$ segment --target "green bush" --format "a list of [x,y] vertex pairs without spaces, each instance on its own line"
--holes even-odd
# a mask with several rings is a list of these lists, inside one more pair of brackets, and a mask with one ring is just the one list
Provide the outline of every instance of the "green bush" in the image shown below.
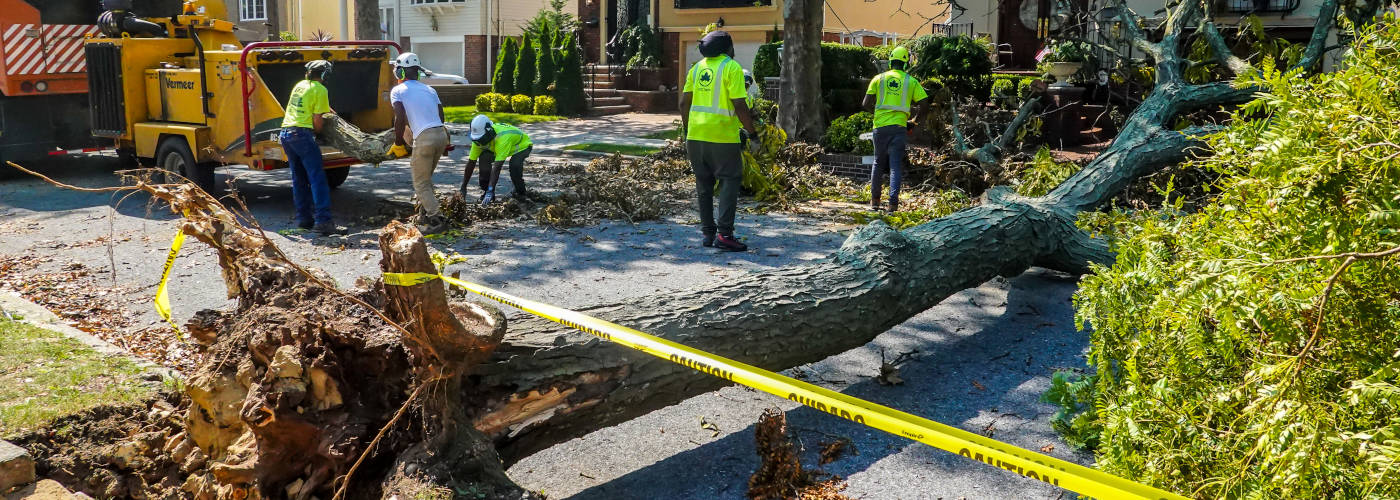
[[533,101],[533,114],[538,115],[554,115],[556,112],[556,101],[553,97],[547,96],[536,96]]
[[1073,162],[1056,162],[1048,146],[1041,146],[1031,161],[1018,174],[1016,189],[1018,194],[1029,197],[1037,197],[1045,194],[1075,173],[1079,171],[1081,167]]
[[556,111],[560,114],[568,116],[579,116],[585,111],[587,99],[584,91],[582,73],[583,64],[581,55],[583,49],[578,45],[574,34],[566,34],[560,46],[562,51],[556,81],[554,95],[556,106]]
[[833,120],[827,129],[820,142],[825,147],[830,151],[842,153],[871,154],[874,149],[871,141],[858,138],[861,134],[872,131],[873,115],[868,112],[862,112]]
[[492,98],[490,111],[499,112],[510,112],[513,110],[511,96],[504,94],[492,94]]
[[493,110],[495,96],[500,94],[490,93],[483,93],[475,97],[475,105],[479,111],[484,112]]
[[538,49],[531,37],[525,36],[521,40],[521,44],[515,66],[515,72],[514,89],[517,94],[529,94],[533,93],[536,76],[536,60]]
[[1096,374],[1094,409],[1101,429],[1095,464],[1100,470],[1200,498],[1400,498],[1400,355],[1400,270],[1395,255],[1376,255],[1396,248],[1400,225],[1400,155],[1396,155],[1394,124],[1400,123],[1400,60],[1393,51],[1400,42],[1400,25],[1382,24],[1378,32],[1360,31],[1334,73],[1312,77],[1276,70],[1268,60],[1238,82],[1260,96],[1234,112],[1223,132],[1207,137],[1209,156],[1188,166],[1219,174],[1212,202],[1194,213],[1182,214],[1174,206],[1159,212],[1095,214],[1084,221],[1091,229],[1124,234],[1110,241],[1116,256],[1111,268],[1099,266],[1083,278],[1075,298],[1078,324],[1092,327],[1088,359]]
[[537,74],[534,86],[535,96],[546,96],[551,95],[556,76],[556,62],[553,33],[552,31],[546,31],[539,36],[537,47]]
[[986,101],[990,92],[991,83],[990,79],[992,64],[990,58],[990,50],[984,41],[965,36],[949,37],[945,36],[925,35],[909,43],[914,60],[910,73],[920,78],[936,76],[943,80],[951,91],[961,96],[969,96]]
[[757,82],[762,82],[764,78],[780,76],[781,70],[780,62],[778,56],[778,48],[782,46],[781,40],[776,42],[766,43],[759,47],[755,56],[751,72]]
[[776,123],[777,103],[768,99],[758,98],[754,100],[752,111],[754,119],[765,124],[772,124]]
[[625,63],[626,70],[630,72],[636,68],[654,68],[660,66],[662,55],[659,32],[654,30],[648,24],[640,23],[625,28],[621,34],[623,50],[622,59]]
[[517,94],[510,97],[510,110],[515,113],[522,114],[529,114],[533,112],[534,106],[534,102],[532,97],[524,94]]
[[515,62],[518,57],[518,45],[515,37],[508,37],[503,40],[498,56],[497,62],[492,81],[492,91],[500,94],[510,94],[514,92],[514,80]]

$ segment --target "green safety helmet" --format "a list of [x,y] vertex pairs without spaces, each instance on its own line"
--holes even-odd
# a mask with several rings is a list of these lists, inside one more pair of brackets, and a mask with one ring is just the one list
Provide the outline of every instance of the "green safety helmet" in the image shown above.
[[889,61],[899,61],[909,64],[909,50],[905,47],[901,46],[895,48],[891,53],[889,57]]

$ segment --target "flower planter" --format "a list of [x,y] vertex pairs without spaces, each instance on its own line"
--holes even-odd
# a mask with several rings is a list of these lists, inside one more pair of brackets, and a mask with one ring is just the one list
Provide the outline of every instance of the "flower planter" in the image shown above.
[[1069,78],[1079,71],[1083,64],[1080,62],[1052,62],[1048,73],[1055,78],[1056,82],[1050,85],[1052,87],[1069,87],[1073,85],[1069,82]]

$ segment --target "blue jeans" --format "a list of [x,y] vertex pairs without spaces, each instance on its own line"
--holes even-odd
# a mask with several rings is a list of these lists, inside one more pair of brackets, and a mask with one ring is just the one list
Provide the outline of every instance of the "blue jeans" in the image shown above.
[[320,148],[316,142],[314,133],[311,129],[293,127],[282,129],[279,139],[285,153],[292,174],[293,200],[295,206],[297,223],[301,225],[332,223],[330,204],[330,191],[324,170]]
[[907,132],[907,127],[903,125],[890,125],[875,129],[873,133],[874,152],[876,160],[871,172],[871,205],[879,204],[881,200],[881,192],[884,182],[884,174],[887,170],[890,174],[890,210],[894,212],[897,208],[903,170],[906,158]]

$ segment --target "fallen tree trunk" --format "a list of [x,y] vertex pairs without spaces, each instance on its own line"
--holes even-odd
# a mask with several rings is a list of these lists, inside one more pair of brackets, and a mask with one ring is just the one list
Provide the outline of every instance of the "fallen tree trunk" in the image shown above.
[[[833,256],[810,265],[755,273],[719,284],[582,309],[586,313],[677,342],[771,370],[781,370],[817,361],[859,346],[957,292],[999,276],[1014,276],[1035,265],[1074,274],[1086,272],[1090,263],[1111,263],[1112,257],[1104,243],[1073,226],[1078,212],[1104,205],[1136,179],[1184,160],[1204,129],[1172,130],[1164,126],[1177,116],[1200,108],[1245,102],[1252,94],[1224,83],[1201,85],[1162,83],[1142,104],[1110,147],[1086,167],[1042,198],[1022,198],[1000,188],[987,192],[981,205],[901,232],[876,222],[852,235]],[[722,380],[650,356],[606,343],[543,320],[525,319],[515,324],[493,360],[481,367],[473,403],[478,428],[493,439],[508,464],[548,446],[621,422],[728,384]]]

